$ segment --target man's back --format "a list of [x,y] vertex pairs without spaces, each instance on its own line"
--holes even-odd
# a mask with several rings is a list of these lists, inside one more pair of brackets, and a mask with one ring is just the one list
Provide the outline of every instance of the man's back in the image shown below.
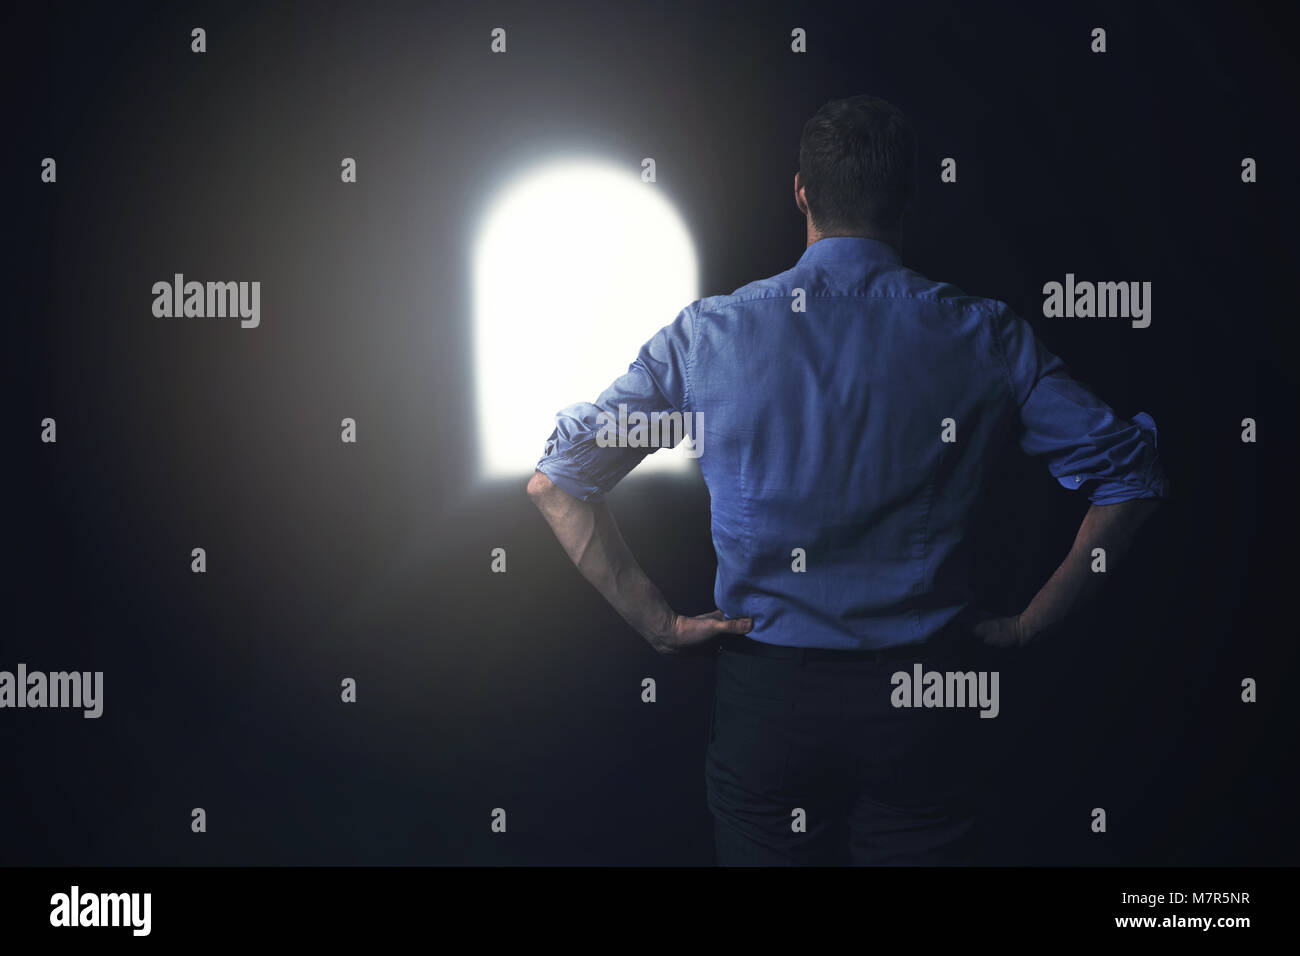
[[1014,406],[1008,380],[991,343],[990,304],[904,268],[891,246],[866,238],[827,238],[813,245],[794,268],[725,296],[701,300],[695,320],[692,403],[704,433],[702,468],[712,496],[713,532],[719,558],[716,604],[729,615],[754,618],[750,638],[774,643],[824,647],[873,647],[924,639],[971,600],[966,571],[966,529],[994,452],[1005,442]]

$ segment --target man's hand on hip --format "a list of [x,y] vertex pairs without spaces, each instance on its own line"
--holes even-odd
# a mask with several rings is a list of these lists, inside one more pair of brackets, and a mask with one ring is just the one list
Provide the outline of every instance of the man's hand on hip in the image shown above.
[[978,639],[988,646],[1000,648],[1012,648],[1021,647],[1028,643],[1028,637],[1023,627],[1020,615],[1006,617],[990,617],[975,625],[973,632]]
[[733,634],[744,634],[752,629],[753,622],[751,618],[726,619],[721,609],[692,617],[674,614],[667,633],[656,636],[650,640],[651,646],[661,654],[680,656],[700,656],[712,652],[723,637]]
[[1029,643],[1033,636],[1025,625],[1021,615],[1007,616],[1000,616],[976,607],[968,607],[954,619],[962,626],[965,634],[979,643],[993,648],[1015,648],[1022,647]]

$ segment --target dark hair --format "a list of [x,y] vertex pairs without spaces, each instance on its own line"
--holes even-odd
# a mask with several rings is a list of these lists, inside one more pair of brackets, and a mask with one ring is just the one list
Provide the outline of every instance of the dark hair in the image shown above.
[[904,207],[914,193],[916,178],[916,136],[909,122],[899,109],[881,98],[863,94],[825,103],[804,126],[800,142],[799,169],[809,211],[816,227],[823,233],[890,231],[898,226]]

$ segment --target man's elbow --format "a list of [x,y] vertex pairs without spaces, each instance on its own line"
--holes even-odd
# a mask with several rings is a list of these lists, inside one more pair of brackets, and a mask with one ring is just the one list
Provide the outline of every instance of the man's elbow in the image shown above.
[[549,498],[554,492],[558,490],[554,483],[546,475],[539,471],[535,471],[527,483],[526,490],[529,497],[534,503],[539,505],[543,501]]

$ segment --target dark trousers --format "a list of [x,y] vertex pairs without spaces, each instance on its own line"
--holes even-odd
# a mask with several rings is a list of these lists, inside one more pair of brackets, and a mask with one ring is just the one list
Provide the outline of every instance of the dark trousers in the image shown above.
[[978,836],[976,815],[979,723],[978,709],[894,707],[892,676],[920,662],[925,670],[971,670],[971,653],[944,637],[925,647],[855,655],[770,647],[743,637],[726,638],[718,653],[715,697],[706,762],[707,800],[715,821],[716,858],[719,865],[960,865],[976,862]]

